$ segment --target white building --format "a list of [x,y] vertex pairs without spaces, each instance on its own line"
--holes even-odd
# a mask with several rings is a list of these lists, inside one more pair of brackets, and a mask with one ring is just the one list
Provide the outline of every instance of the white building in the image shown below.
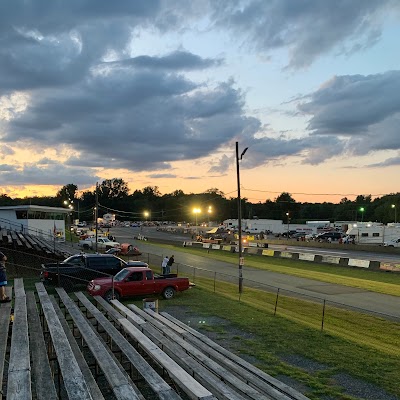
[[71,210],[63,208],[32,205],[24,205],[20,206],[6,206],[0,207],[0,225],[1,229],[12,230],[41,237],[41,238],[50,240],[65,241],[65,221]]

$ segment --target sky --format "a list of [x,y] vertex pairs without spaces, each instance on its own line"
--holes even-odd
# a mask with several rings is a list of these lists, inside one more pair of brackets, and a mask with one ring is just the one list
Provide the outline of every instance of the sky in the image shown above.
[[217,189],[229,197],[237,196],[237,180],[235,142],[239,142],[239,153],[248,148],[239,165],[242,196],[255,203],[274,199],[283,192],[289,192],[297,202],[338,202],[345,197],[353,201],[357,195],[381,196],[399,192],[398,173],[400,162],[400,1],[396,0],[121,0],[114,2],[107,0],[1,0],[0,6],[0,193],[12,197],[53,196],[65,184],[75,183],[80,191],[91,190],[105,179],[123,179],[132,191],[156,185],[162,195],[180,190],[187,194]]

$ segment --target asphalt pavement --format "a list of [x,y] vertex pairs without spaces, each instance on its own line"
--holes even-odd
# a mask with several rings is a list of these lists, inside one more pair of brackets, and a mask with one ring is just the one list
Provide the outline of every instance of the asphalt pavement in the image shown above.
[[[315,280],[251,268],[244,265],[243,270],[243,278],[252,282],[252,286],[256,286],[270,290],[281,289],[288,295],[304,295],[321,302],[323,300],[361,309],[400,319],[400,297],[382,294],[348,286],[327,283]],[[175,260],[179,263],[190,265],[200,268],[233,276],[238,276],[238,265],[215,260],[174,250]],[[142,252],[147,252],[161,256],[166,254],[165,249],[150,241],[134,241],[133,238],[141,231],[131,228],[112,228],[119,242],[129,242],[138,246]],[[171,234],[163,232],[158,232],[153,228],[145,228],[141,233],[150,238],[155,234],[162,238],[171,238]],[[183,241],[189,239],[184,236],[174,236],[174,239]]]

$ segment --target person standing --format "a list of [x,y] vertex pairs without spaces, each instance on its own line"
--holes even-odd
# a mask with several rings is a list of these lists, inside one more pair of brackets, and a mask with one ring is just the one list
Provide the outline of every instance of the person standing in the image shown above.
[[169,260],[169,257],[167,256],[165,256],[163,260],[161,265],[162,267],[162,273],[163,275],[166,274],[167,264]]
[[6,270],[5,263],[7,259],[6,255],[1,252],[0,253],[0,303],[4,303],[12,301],[11,300],[6,294],[5,287],[7,284]]
[[172,255],[169,259],[167,263],[166,270],[166,274],[170,274],[172,265],[173,265],[174,261],[174,255]]

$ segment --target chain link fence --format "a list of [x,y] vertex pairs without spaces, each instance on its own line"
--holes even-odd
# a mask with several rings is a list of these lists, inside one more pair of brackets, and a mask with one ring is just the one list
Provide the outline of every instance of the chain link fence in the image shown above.
[[[363,308],[359,308],[304,294],[246,279],[243,279],[243,292],[238,294],[238,276],[235,276],[177,262],[171,267],[171,273],[186,277],[197,286],[212,292],[221,294],[241,302],[250,304],[264,312],[289,319],[323,331],[362,336],[369,336],[369,328],[374,324],[382,328],[382,337],[372,339],[376,340],[377,346],[384,341],[385,334],[391,337],[391,343],[386,346],[400,346],[400,335],[390,335],[390,330],[395,329],[400,330],[400,318],[390,314],[379,313]],[[7,276],[9,281],[18,277],[28,278],[34,281],[39,281],[43,264],[60,262],[56,258],[0,247],[0,251],[7,255]],[[165,255],[157,255],[150,253],[144,253],[138,256],[121,256],[120,258],[126,261],[136,260],[146,262],[157,275],[162,273],[161,263]],[[82,268],[81,276],[76,280],[74,290],[84,290],[89,282],[91,273],[99,277],[112,275],[103,273],[86,268]],[[67,278],[67,275],[59,274],[56,284],[60,284],[63,278]],[[359,314],[366,315],[360,318]],[[354,317],[356,312],[358,317]]]

